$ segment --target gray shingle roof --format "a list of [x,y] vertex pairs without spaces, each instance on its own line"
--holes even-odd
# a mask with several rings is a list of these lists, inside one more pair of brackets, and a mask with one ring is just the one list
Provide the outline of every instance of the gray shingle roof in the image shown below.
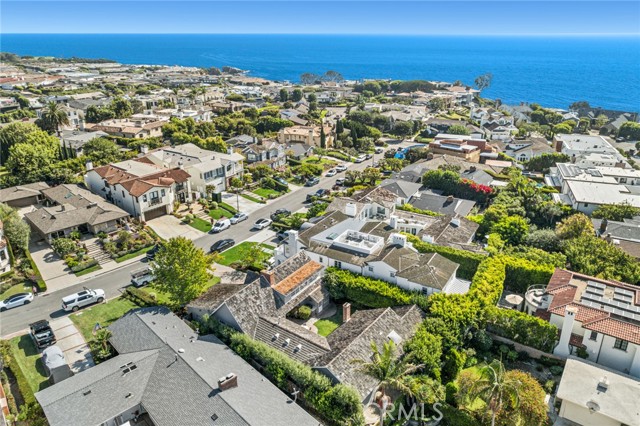
[[420,193],[417,197],[413,197],[409,200],[409,204],[419,209],[432,211],[438,213],[448,215],[454,215],[467,216],[475,205],[475,202],[470,200],[456,198],[427,193]]
[[[83,426],[102,423],[140,404],[147,411],[156,426],[211,426],[213,414],[225,425],[244,425],[277,426],[285,424],[318,425],[317,421],[295,404],[290,403],[290,398],[279,390],[214,336],[196,336],[189,326],[165,308],[146,308],[133,310],[108,328],[113,332],[112,344],[120,354],[114,358],[36,394],[52,426]],[[238,387],[221,391],[218,386],[218,379],[234,372],[238,378]],[[133,361],[138,368],[124,375],[119,366]]]
[[0,189],[0,202],[5,203],[7,202],[36,196],[40,194],[42,190],[50,188],[49,185],[44,182],[37,182],[33,183],[21,185]]

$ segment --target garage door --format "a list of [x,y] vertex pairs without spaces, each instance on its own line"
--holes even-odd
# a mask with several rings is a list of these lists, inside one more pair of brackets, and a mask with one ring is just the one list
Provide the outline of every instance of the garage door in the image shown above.
[[166,214],[166,208],[165,206],[150,210],[145,212],[145,220],[148,221]]

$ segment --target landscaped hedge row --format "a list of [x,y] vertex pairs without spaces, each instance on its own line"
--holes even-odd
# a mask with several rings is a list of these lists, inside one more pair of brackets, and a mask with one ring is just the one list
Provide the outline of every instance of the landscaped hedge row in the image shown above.
[[13,355],[10,343],[6,340],[2,340],[0,343],[0,355],[2,358],[4,365],[10,369],[14,376],[20,392],[26,405],[33,404],[37,404],[35,396],[27,380]]
[[371,308],[383,308],[416,303],[416,294],[404,290],[393,284],[363,276],[354,274],[345,270],[333,268],[327,268],[325,273],[324,280],[326,287],[333,299],[341,300],[346,299],[356,302],[361,305]]
[[520,311],[499,308],[494,306],[487,308],[484,313],[488,330],[498,335],[528,346],[547,352],[552,352],[557,337],[558,331],[556,326],[548,322],[541,319]]
[[35,283],[38,288],[38,292],[43,292],[47,290],[47,287],[37,266],[28,250],[25,250],[25,255],[30,263],[32,269],[35,275],[29,278]]
[[325,154],[328,156],[329,156],[345,161],[351,161],[351,157],[345,154],[338,151],[329,151]]
[[349,387],[341,384],[333,385],[327,377],[315,371],[308,366],[292,359],[279,351],[242,333],[237,332],[229,327],[212,318],[204,318],[202,329],[206,332],[210,332],[216,335],[233,349],[240,356],[248,362],[254,361],[262,366],[274,384],[284,391],[290,393],[292,384],[301,391],[300,399],[304,403],[330,424],[341,425],[363,425],[364,421],[360,398],[356,391]]
[[532,285],[541,284],[546,285],[549,281],[555,270],[554,265],[536,263],[526,259],[513,257],[506,257],[506,276],[504,286],[508,289],[520,293],[526,292],[527,288]]
[[412,243],[415,249],[422,253],[437,253],[450,260],[459,264],[460,266],[457,273],[458,277],[469,280],[473,278],[477,270],[480,263],[487,258],[485,255],[455,248],[428,243],[421,240],[417,237],[406,233],[408,241]]
[[123,296],[132,302],[141,307],[146,307],[155,306],[158,304],[156,299],[148,293],[138,288],[129,286],[124,290]]
[[410,204],[406,203],[402,204],[402,205],[395,207],[399,210],[425,215],[432,216],[442,216],[442,214],[427,210],[417,208]]
[[83,262],[80,263],[75,266],[71,267],[72,272],[76,273],[92,267],[96,265],[98,265],[98,261],[95,259],[91,258],[90,260]]
[[238,212],[237,209],[228,204],[223,202],[219,202],[218,205],[219,207],[224,209],[233,214],[235,214]]

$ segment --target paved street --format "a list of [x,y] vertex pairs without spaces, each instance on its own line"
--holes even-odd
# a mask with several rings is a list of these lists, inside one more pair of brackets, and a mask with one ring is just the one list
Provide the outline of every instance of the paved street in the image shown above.
[[[130,284],[130,272],[141,267],[140,260],[88,278],[77,284],[37,297],[31,304],[6,311],[0,314],[0,336],[5,337],[12,334],[26,331],[29,323],[41,319],[55,319],[69,315],[61,310],[61,298],[69,294],[80,291],[85,287],[104,289],[108,299],[118,296],[124,287]],[[218,234],[206,234],[193,241],[196,245],[208,252],[211,245],[216,241],[223,238],[234,238],[237,244],[246,240],[267,242],[273,238],[273,233],[267,230],[259,231],[252,229],[254,222],[261,218],[268,218],[270,214],[278,208],[286,208],[294,212],[304,207],[307,194],[321,188],[329,189],[334,185],[337,178],[344,177],[346,173],[340,173],[333,177],[321,177],[319,184],[309,188],[303,188],[289,193],[281,197],[274,203],[262,206],[249,215],[249,219]],[[362,163],[349,165],[349,170],[362,170],[372,165],[372,160],[368,160]],[[413,142],[407,141],[400,144],[394,144],[391,146],[410,146]],[[382,154],[374,155],[374,160],[382,159]]]

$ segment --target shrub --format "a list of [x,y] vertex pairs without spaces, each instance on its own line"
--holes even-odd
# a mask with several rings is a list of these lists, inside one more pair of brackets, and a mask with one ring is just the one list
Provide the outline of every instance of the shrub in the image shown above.
[[552,394],[555,388],[556,383],[555,381],[550,379],[545,382],[543,387],[545,391],[549,394]]
[[104,239],[108,237],[108,234],[106,232],[102,231],[100,231],[99,233],[98,231],[97,237],[101,239]]
[[415,249],[422,253],[437,253],[450,260],[459,264],[460,266],[456,274],[461,278],[471,280],[476,272],[480,263],[487,257],[484,255],[450,247],[433,244],[421,240],[417,237],[409,234],[404,234],[407,235],[407,240],[412,243]]
[[556,365],[549,367],[550,372],[555,376],[557,376],[562,375],[564,368],[560,366]]
[[51,245],[56,253],[63,257],[67,255],[76,251],[78,247],[77,248],[77,243],[73,240],[69,238],[57,238],[53,240]]
[[445,385],[445,389],[446,395],[445,401],[449,404],[455,406],[456,404],[456,396],[459,390],[458,385],[453,380]]
[[488,329],[498,335],[508,338],[524,345],[532,347],[547,352],[552,351],[555,344],[558,330],[556,326],[546,321],[523,312],[507,309],[503,309],[493,306],[485,309],[485,318]]
[[81,235],[80,231],[74,230],[69,234],[69,238],[70,238],[73,240],[78,241],[81,239]]
[[141,307],[157,306],[157,302],[156,298],[152,295],[138,288],[134,287],[127,287],[124,292],[123,296],[132,302]]
[[13,355],[9,341],[3,339],[0,343],[0,355],[4,365],[10,369],[16,379],[16,383],[24,401],[25,405],[37,404],[34,393],[31,388],[27,380]]
[[92,258],[88,258],[88,259],[82,262],[77,263],[75,266],[71,267],[72,272],[79,272],[94,266],[98,264],[98,261]]
[[556,268],[552,265],[546,264],[542,264],[522,258],[518,258],[510,256],[505,258],[506,262],[505,267],[506,276],[505,277],[504,286],[510,290],[520,293],[525,293],[529,286],[539,284],[544,284],[548,283]]
[[47,287],[37,266],[33,260],[29,251],[25,251],[25,254],[29,262],[31,269],[31,273],[28,277],[37,287],[39,292],[43,292],[47,290]]
[[311,309],[309,306],[303,305],[290,312],[289,316],[293,318],[294,318],[302,320],[308,320],[311,316]]

